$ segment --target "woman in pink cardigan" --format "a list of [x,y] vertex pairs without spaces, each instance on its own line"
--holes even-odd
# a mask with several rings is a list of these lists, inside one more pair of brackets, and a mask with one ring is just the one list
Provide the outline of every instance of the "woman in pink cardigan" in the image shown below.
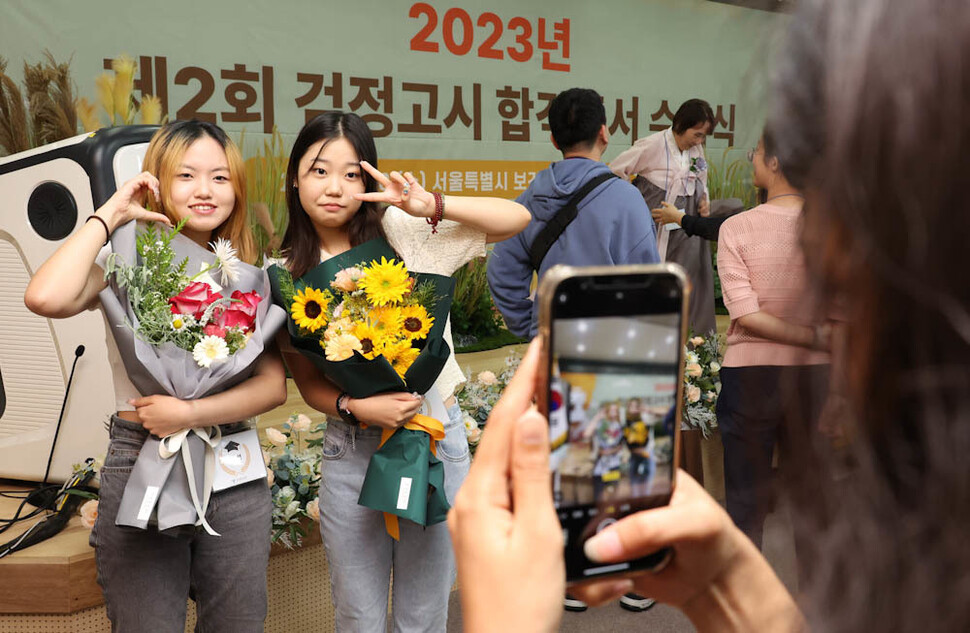
[[735,523],[757,546],[761,545],[763,523],[771,504],[771,464],[775,444],[783,450],[811,429],[819,416],[828,379],[830,359],[828,351],[831,327],[812,319],[813,315],[805,310],[806,274],[799,244],[799,232],[804,196],[789,183],[774,152],[773,136],[767,130],[756,149],[748,153],[754,167],[754,184],[767,192],[765,203],[725,221],[719,232],[718,265],[724,301],[732,319],[727,334],[728,345],[721,372],[722,389],[715,409],[723,440],[727,511]]

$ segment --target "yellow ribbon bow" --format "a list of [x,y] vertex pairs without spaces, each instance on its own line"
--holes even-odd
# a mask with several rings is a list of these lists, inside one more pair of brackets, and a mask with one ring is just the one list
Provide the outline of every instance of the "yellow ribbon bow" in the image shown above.
[[[442,422],[429,416],[421,414],[417,414],[401,427],[410,430],[426,432],[429,436],[429,440],[431,453],[436,457],[436,446],[435,442],[444,439],[445,435],[444,427]],[[384,511],[385,528],[389,535],[396,540],[400,541],[400,532],[398,516]],[[398,429],[383,428],[379,449]],[[361,427],[366,429],[366,424],[361,423]]]

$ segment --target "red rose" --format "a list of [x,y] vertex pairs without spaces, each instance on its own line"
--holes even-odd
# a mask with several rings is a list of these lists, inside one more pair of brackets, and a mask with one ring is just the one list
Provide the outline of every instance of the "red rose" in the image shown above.
[[214,293],[209,285],[203,282],[192,282],[176,296],[170,298],[171,312],[175,314],[187,314],[199,319],[210,304],[223,297],[218,293]]
[[226,328],[221,326],[214,323],[210,323],[203,327],[203,334],[207,336],[217,336],[221,338],[225,338],[227,332]]
[[242,293],[236,289],[230,297],[234,300],[228,306],[218,308],[213,316],[213,321],[223,328],[237,327],[246,332],[253,330],[257,308],[261,298],[257,292]]

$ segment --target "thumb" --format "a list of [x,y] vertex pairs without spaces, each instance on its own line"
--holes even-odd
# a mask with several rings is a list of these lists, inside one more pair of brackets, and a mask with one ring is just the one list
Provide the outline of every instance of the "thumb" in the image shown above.
[[146,396],[144,397],[128,399],[128,403],[137,408],[139,408],[151,404],[152,398],[151,396]]
[[549,435],[547,421],[539,412],[532,408],[520,416],[516,425],[511,455],[511,480],[513,496],[513,506],[516,524],[527,531],[543,531],[551,525],[557,525],[551,486],[551,476],[549,468]]

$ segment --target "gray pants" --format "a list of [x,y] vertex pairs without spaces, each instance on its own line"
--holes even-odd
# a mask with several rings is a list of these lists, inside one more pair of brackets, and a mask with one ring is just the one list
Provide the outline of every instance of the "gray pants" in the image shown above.
[[270,548],[272,497],[264,479],[212,494],[207,514],[208,521],[221,537],[210,536],[202,528],[182,527],[173,534],[160,534],[152,525],[146,530],[114,525],[125,484],[147,433],[140,425],[112,416],[109,445],[101,475],[99,513],[89,541],[95,549],[98,579],[103,589],[107,611],[114,632],[183,633],[186,614],[186,599],[191,595],[196,603],[198,618],[195,630],[200,633],[223,632],[262,632],[267,610],[266,573]]
[[[361,429],[330,418],[322,449],[320,500],[321,530],[329,566],[337,632],[385,632],[390,577],[393,568],[393,623],[395,632],[445,631],[449,594],[455,578],[455,564],[446,522],[427,527],[400,519],[400,541],[395,542],[386,532],[382,513],[357,504],[369,460],[380,444],[381,428]],[[451,503],[470,466],[469,452],[460,410],[457,405],[449,408],[449,420],[445,426],[446,438],[437,444],[437,457],[444,463],[446,496]]]

